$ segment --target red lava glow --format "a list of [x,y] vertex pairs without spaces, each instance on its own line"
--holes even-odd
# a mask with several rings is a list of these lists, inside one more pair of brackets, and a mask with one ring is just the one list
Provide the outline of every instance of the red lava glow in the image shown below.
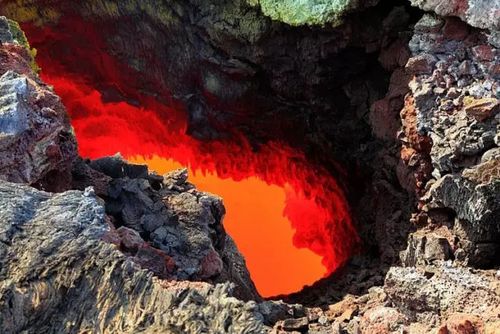
[[[161,173],[186,165],[190,171],[190,180],[203,190],[222,195],[227,210],[224,225],[244,255],[250,272],[259,292],[265,297],[294,292],[332,272],[345,262],[354,251],[359,240],[350,218],[346,201],[335,179],[325,170],[308,162],[302,153],[280,142],[270,142],[255,150],[242,138],[230,141],[200,141],[186,135],[187,121],[181,105],[172,102],[167,93],[163,100],[170,101],[169,105],[141,95],[134,91],[137,82],[130,83],[131,72],[105,52],[105,46],[91,27],[75,19],[67,22],[52,30],[28,25],[24,27],[31,42],[38,50],[38,63],[43,68],[42,79],[53,86],[62,99],[70,115],[79,145],[80,154],[85,157],[96,158],[121,152],[123,156],[131,161],[148,164],[150,168]],[[104,102],[97,87],[112,86],[120,91],[132,94],[140,103],[140,107],[124,102]],[[64,44],[68,49],[53,51]],[[64,29],[64,24],[71,25],[71,29]]]

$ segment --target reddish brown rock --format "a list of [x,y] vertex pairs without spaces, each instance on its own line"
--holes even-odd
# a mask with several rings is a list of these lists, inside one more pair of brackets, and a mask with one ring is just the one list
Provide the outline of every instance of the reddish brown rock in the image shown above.
[[492,61],[494,57],[494,54],[491,46],[489,45],[479,45],[471,49],[475,57],[482,61]]
[[403,142],[401,152],[401,157],[413,172],[416,183],[417,193],[422,195],[424,192],[423,186],[431,176],[432,166],[429,155],[432,145],[430,137],[419,134],[417,127],[417,113],[415,107],[415,101],[413,97],[408,95],[405,100],[405,105],[401,112]]
[[120,238],[120,245],[124,251],[130,252],[135,254],[141,246],[145,245],[145,242],[139,234],[138,232],[132,229],[123,226],[119,228],[118,227],[117,232]]
[[461,313],[457,313],[450,316],[447,320],[445,324],[438,329],[438,334],[481,334],[485,333],[483,321],[477,316]]
[[137,263],[143,268],[148,269],[161,279],[166,279],[171,277],[176,267],[175,261],[169,256],[164,252],[158,249],[152,247],[148,245],[145,245],[137,251],[136,256],[132,259]]
[[445,24],[443,28],[443,32],[444,36],[448,39],[457,40],[462,40],[467,37],[469,33],[469,29],[467,25],[465,24],[460,20],[456,18],[447,18]]
[[420,55],[410,58],[407,63],[405,68],[409,74],[428,74],[432,73],[432,71],[437,60],[433,55],[429,54],[420,54]]
[[200,276],[203,280],[220,274],[223,269],[223,264],[222,260],[219,255],[215,250],[210,250],[206,256],[202,259],[201,266],[201,271]]
[[397,309],[383,306],[379,306],[374,308],[367,311],[361,320],[360,327],[362,333],[375,333],[382,334],[397,333],[401,333],[407,320],[405,319],[404,315],[400,313]]

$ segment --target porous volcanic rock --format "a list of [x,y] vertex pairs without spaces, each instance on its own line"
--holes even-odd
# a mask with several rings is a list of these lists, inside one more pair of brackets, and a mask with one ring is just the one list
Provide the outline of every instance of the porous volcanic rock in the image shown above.
[[[230,285],[217,282],[234,282],[240,298],[257,298],[240,254],[221,228],[223,209],[219,198],[195,190],[182,170],[161,176],[150,173],[146,167],[130,165],[115,156],[90,162],[77,159],[72,168],[72,187],[81,189],[53,195],[26,186],[0,181],[0,328],[7,332],[76,331],[144,332],[149,331],[236,333],[297,333],[495,333],[500,326],[499,266],[499,94],[497,1],[411,1],[438,14],[425,14],[415,25],[410,36],[404,33],[411,19],[404,7],[387,10],[381,5],[355,16],[347,16],[341,28],[292,28],[264,17],[245,0],[212,2],[195,0],[163,2],[159,8],[150,2],[104,0],[76,2],[23,0],[4,0],[0,10],[35,26],[67,28],[82,21],[95,23],[107,51],[145,75],[118,93],[102,86],[105,96],[134,103],[134,88],[160,98],[156,92],[166,89],[186,104],[190,118],[190,133],[197,138],[218,138],[229,128],[244,129],[250,138],[265,141],[293,129],[293,136],[302,138],[297,144],[352,163],[371,177],[355,208],[369,254],[354,257],[345,268],[291,298],[319,308],[268,301],[258,304],[229,297]],[[69,41],[54,34],[51,42],[56,53]],[[377,81],[392,71],[389,92]],[[193,279],[207,282],[175,281],[171,279]],[[278,129],[273,119],[286,120]],[[406,215],[412,210],[416,211],[411,220]],[[84,53],[77,43],[70,46]],[[17,117],[22,109],[12,109]]]
[[[500,247],[500,188],[498,148],[498,134],[500,130],[499,105],[500,91],[498,65],[500,54],[499,49],[489,42],[485,31],[472,28],[454,18],[441,18],[432,14],[427,14],[415,25],[415,33],[409,45],[412,55],[405,69],[414,76],[409,85],[411,93],[407,98],[403,113],[402,157],[413,170],[422,211],[414,221],[433,235],[437,228],[443,245],[442,253],[437,256],[443,260],[454,259],[470,266],[491,267],[498,263]],[[422,233],[418,232],[419,236],[411,237],[406,251],[401,255],[406,265],[418,263],[417,254],[425,254]]]
[[496,0],[454,0],[450,1],[444,0],[409,0],[412,4],[421,8],[427,11],[432,11],[439,15],[444,17],[449,16],[454,16],[459,17],[470,25],[474,27],[499,31],[500,29],[500,1]]
[[83,191],[70,191],[58,194],[46,193],[24,185],[0,181],[0,327],[3,333],[82,332],[137,333],[141,332],[212,333],[264,333],[263,316],[258,311],[258,305],[254,302],[245,303],[228,295],[231,289],[229,284],[215,285],[200,283],[166,281],[155,278],[150,271],[142,269],[107,240],[113,232],[106,217],[104,205],[90,187]]
[[351,11],[361,8],[372,6],[376,4],[378,0],[363,1],[353,0],[286,0],[282,1],[270,0],[246,0],[250,4],[256,6],[258,5],[264,14],[275,20],[283,22],[292,25],[323,25],[327,24],[338,25],[342,23],[342,16]]
[[58,97],[44,84],[38,79],[31,66],[33,61],[28,49],[14,38],[17,34],[11,30],[11,25],[4,17],[0,17],[0,38],[3,44],[0,48],[0,179],[15,182],[35,185],[41,188],[53,190],[61,190],[69,185],[72,161],[77,157],[76,144],[66,112]]

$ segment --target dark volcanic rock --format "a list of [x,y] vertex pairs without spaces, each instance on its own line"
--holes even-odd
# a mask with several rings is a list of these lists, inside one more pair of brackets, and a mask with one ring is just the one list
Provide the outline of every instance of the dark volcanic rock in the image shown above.
[[[82,189],[95,183],[102,189],[101,195],[105,200],[106,211],[113,219],[114,224],[119,227],[116,232],[119,237],[117,242],[125,252],[135,257],[138,262],[155,273],[158,277],[182,280],[200,280],[212,282],[232,282],[236,284],[234,294],[243,299],[259,300],[260,298],[251,280],[244,260],[233,241],[225,232],[222,224],[225,211],[221,198],[196,190],[194,186],[188,182],[187,170],[183,169],[170,172],[162,177],[154,174],[149,174],[147,166],[128,164],[118,156],[96,160],[86,163],[81,161],[76,165],[79,175],[83,176],[78,185]],[[104,179],[102,172],[107,175]]]
[[104,206],[89,187],[85,192],[71,191],[55,195],[39,191],[27,186],[0,181],[0,327],[3,333],[78,332],[94,332],[98,329],[110,333],[168,332],[183,333],[264,333],[262,318],[255,303],[244,303],[227,295],[230,289],[228,284],[215,286],[204,283],[194,283],[157,280],[150,272],[141,269],[105,240],[112,231],[106,220]]
[[409,0],[412,4],[421,8],[427,11],[433,11],[441,16],[457,16],[472,26],[485,29],[500,30],[500,22],[499,18],[500,14],[500,2],[497,0],[454,0],[450,1],[446,0]]
[[[5,0],[0,7],[0,12],[23,22],[43,25],[55,31],[48,40],[43,39],[43,32],[32,26],[33,35],[42,37],[38,43],[51,44],[52,62],[61,62],[75,74],[99,84],[104,95],[136,103],[144,99],[137,92],[156,97],[164,103],[171,100],[164,92],[170,92],[175,100],[181,101],[189,116],[189,133],[194,137],[204,139],[220,138],[241,132],[254,144],[269,140],[285,140],[296,146],[320,145],[319,149],[333,150],[340,160],[352,163],[354,159],[345,147],[358,148],[371,140],[366,117],[371,103],[384,95],[389,75],[377,63],[378,51],[389,46],[408,25],[409,17],[403,6],[395,10],[382,5],[346,17],[344,24],[336,28],[328,25],[322,28],[292,27],[269,19],[245,0],[198,1],[163,1],[159,7],[144,1],[99,0],[68,3],[64,1],[16,1]],[[84,43],[95,44],[97,39],[105,52],[122,64],[112,78],[106,77],[110,69],[102,68],[98,51],[88,49]],[[363,7],[376,1],[349,1],[349,7]],[[67,56],[69,50],[89,55],[75,62],[75,58]],[[64,33],[78,28],[81,40]],[[22,15],[27,9],[37,12],[37,18]],[[311,1],[315,10],[330,6]],[[359,157],[363,158],[368,152],[360,152]],[[132,40],[129,36],[141,36]]]

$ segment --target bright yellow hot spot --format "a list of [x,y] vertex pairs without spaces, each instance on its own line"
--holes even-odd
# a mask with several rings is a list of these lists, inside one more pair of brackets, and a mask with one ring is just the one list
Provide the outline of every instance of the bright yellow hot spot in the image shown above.
[[[221,179],[215,174],[208,173],[204,175],[200,172],[190,171],[189,181],[197,186],[200,190],[217,194],[223,198],[227,213],[224,222],[225,229],[235,241],[239,249],[245,258],[252,278],[260,294],[265,297],[299,291],[304,285],[313,283],[325,275],[326,269],[321,263],[321,257],[315,254],[309,249],[297,249],[292,242],[293,230],[289,221],[283,214],[286,202],[286,191],[293,191],[274,185],[270,185],[256,177],[252,177],[239,181],[235,181],[231,179]],[[166,159],[158,157],[148,158],[136,157],[128,160],[134,163],[147,164],[150,169],[162,174],[184,166],[171,159]]]

